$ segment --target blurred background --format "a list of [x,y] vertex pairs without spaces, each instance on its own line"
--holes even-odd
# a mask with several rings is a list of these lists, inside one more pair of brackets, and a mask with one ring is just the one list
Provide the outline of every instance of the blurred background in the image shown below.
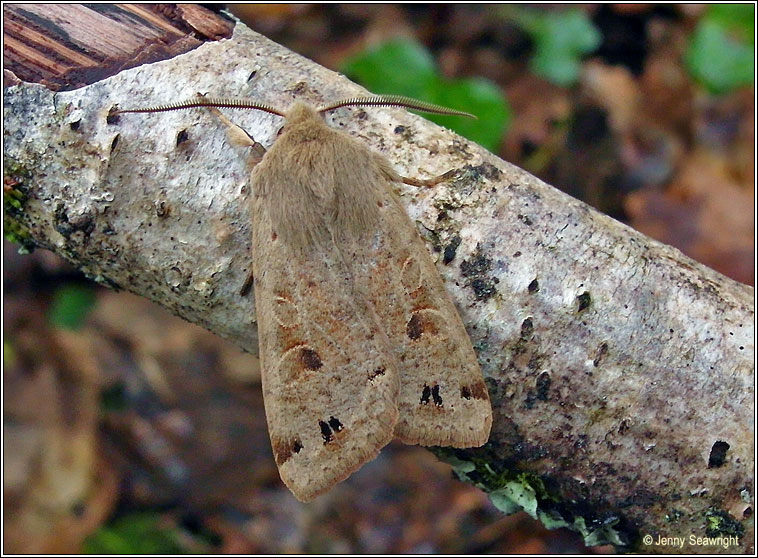
[[[5,552],[188,553],[219,552],[244,553],[592,553],[613,551],[610,546],[586,547],[580,535],[564,530],[549,531],[523,513],[505,517],[478,489],[454,480],[450,468],[424,449],[394,443],[344,483],[309,505],[299,504],[280,482],[270,449],[262,403],[257,359],[144,300],[98,287],[49,251],[18,254],[18,245],[4,240],[4,548]],[[474,112],[479,121],[437,120],[556,187],[738,281],[754,285],[755,154],[754,5],[581,5],[563,6],[431,4],[283,5],[234,5],[230,9],[254,30],[325,66],[341,72],[373,92],[402,94]]]

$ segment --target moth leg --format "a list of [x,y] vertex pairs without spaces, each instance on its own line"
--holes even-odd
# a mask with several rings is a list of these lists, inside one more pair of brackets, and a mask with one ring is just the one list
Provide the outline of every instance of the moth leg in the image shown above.
[[453,169],[436,177],[429,179],[419,179],[408,177],[400,177],[401,181],[409,185],[417,187],[432,187],[453,177],[459,172],[458,169]]
[[262,159],[266,152],[265,148],[242,128],[231,121],[216,107],[207,107],[227,128],[227,137],[232,144],[243,147],[250,147],[253,152],[253,157],[250,164],[256,165]]
[[[261,161],[266,152],[265,148],[251,136],[242,128],[231,121],[216,107],[208,107],[211,112],[227,127],[227,136],[232,144],[245,147],[250,147],[253,151],[253,156],[251,160],[253,166]],[[244,297],[250,292],[254,279],[252,267],[239,291],[240,296]]]

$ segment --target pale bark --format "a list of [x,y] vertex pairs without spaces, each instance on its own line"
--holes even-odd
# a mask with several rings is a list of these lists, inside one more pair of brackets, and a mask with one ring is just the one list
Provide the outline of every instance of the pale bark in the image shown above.
[[[438,266],[467,326],[488,381],[496,418],[491,438],[485,449],[454,453],[459,472],[495,494],[500,506],[519,500],[532,513],[585,531],[591,541],[610,540],[643,551],[739,552],[752,550],[753,467],[754,289],[735,282],[597,212],[472,143],[403,110],[368,108],[337,110],[329,121],[386,155],[402,175],[424,178],[461,168],[457,178],[432,189],[403,188],[403,201],[438,260]],[[282,108],[298,97],[316,104],[365,93],[360,87],[239,25],[232,40],[211,42],[169,61],[138,67],[79,90],[54,94],[42,86],[23,84],[5,90],[5,175],[20,208],[6,207],[6,231],[62,255],[98,281],[143,295],[255,353],[257,346],[253,297],[238,295],[250,267],[249,163],[247,150],[230,145],[219,122],[205,110],[123,115],[115,122],[106,122],[110,107],[146,106],[180,100],[200,92],[218,96],[249,96]],[[744,531],[738,544],[723,548],[686,543],[683,548],[645,546],[642,535],[681,537]],[[258,112],[225,111],[266,147],[274,141],[282,119]],[[729,444],[722,462],[708,460],[716,442]]]

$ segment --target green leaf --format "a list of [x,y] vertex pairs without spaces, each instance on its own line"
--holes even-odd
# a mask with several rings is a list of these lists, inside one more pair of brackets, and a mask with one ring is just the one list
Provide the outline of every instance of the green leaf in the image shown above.
[[534,43],[534,53],[530,64],[533,72],[556,84],[563,86],[573,85],[578,78],[582,56],[592,52],[599,46],[602,37],[599,31],[583,11],[576,9],[538,12],[534,10],[510,6],[505,9],[504,15],[517,23],[524,31],[530,35]]
[[704,17],[713,22],[719,24],[722,28],[731,30],[731,32],[737,34],[737,38],[751,45],[754,45],[754,20],[755,6],[752,4],[714,4],[709,7]]
[[82,326],[87,315],[94,305],[96,300],[95,294],[92,288],[88,286],[76,285],[66,285],[56,290],[48,314],[48,320],[51,325],[65,329],[76,330]]
[[345,62],[341,70],[346,76],[378,94],[395,94],[408,96],[421,100],[428,100],[427,95],[429,89],[434,87],[433,83],[437,80],[437,71],[435,63],[430,53],[416,42],[405,39],[399,39],[390,41],[361,53]]
[[[753,23],[754,6],[748,5],[744,7],[726,5],[717,10],[709,9],[698,24],[691,39],[685,60],[691,75],[710,92],[716,94],[728,92],[742,86],[747,86],[753,83],[754,72]],[[750,43],[743,38],[749,30]],[[740,14],[739,23],[735,23],[734,18]],[[749,24],[742,21],[749,16]],[[750,10],[745,14],[745,8]]]
[[462,117],[422,114],[426,118],[444,126],[493,151],[497,149],[511,116],[507,102],[499,87],[485,79],[470,79],[448,80],[440,76],[434,60],[427,50],[417,43],[406,39],[391,41],[353,57],[342,66],[341,71],[373,92],[379,94],[399,94],[476,114],[478,121]]
[[185,554],[189,552],[179,544],[178,533],[176,529],[160,526],[160,516],[152,513],[135,513],[119,518],[109,525],[101,528],[85,540],[84,547],[84,553],[105,555],[116,554]]
[[461,109],[476,115],[477,119],[464,118],[444,115],[423,115],[429,119],[452,130],[492,151],[497,151],[505,130],[511,122],[511,111],[499,87],[487,80],[479,78],[442,82],[433,92],[433,102],[445,106]]

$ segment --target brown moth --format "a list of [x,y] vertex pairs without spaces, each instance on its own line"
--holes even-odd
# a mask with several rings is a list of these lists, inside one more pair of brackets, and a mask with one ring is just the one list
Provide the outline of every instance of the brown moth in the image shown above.
[[[299,500],[307,502],[352,474],[395,437],[406,443],[464,448],[484,445],[489,436],[492,420],[490,400],[472,344],[425,245],[392,188],[397,182],[424,183],[401,178],[387,160],[342,131],[328,127],[322,113],[345,106],[399,106],[447,114],[466,114],[394,95],[350,99],[318,109],[297,101],[285,113],[261,103],[201,97],[155,108],[122,110],[117,112],[150,112],[203,106],[259,109],[285,117],[281,134],[252,170],[253,270],[265,409],[272,447],[281,478]],[[214,112],[236,133],[238,143],[263,148],[213,108]]]

